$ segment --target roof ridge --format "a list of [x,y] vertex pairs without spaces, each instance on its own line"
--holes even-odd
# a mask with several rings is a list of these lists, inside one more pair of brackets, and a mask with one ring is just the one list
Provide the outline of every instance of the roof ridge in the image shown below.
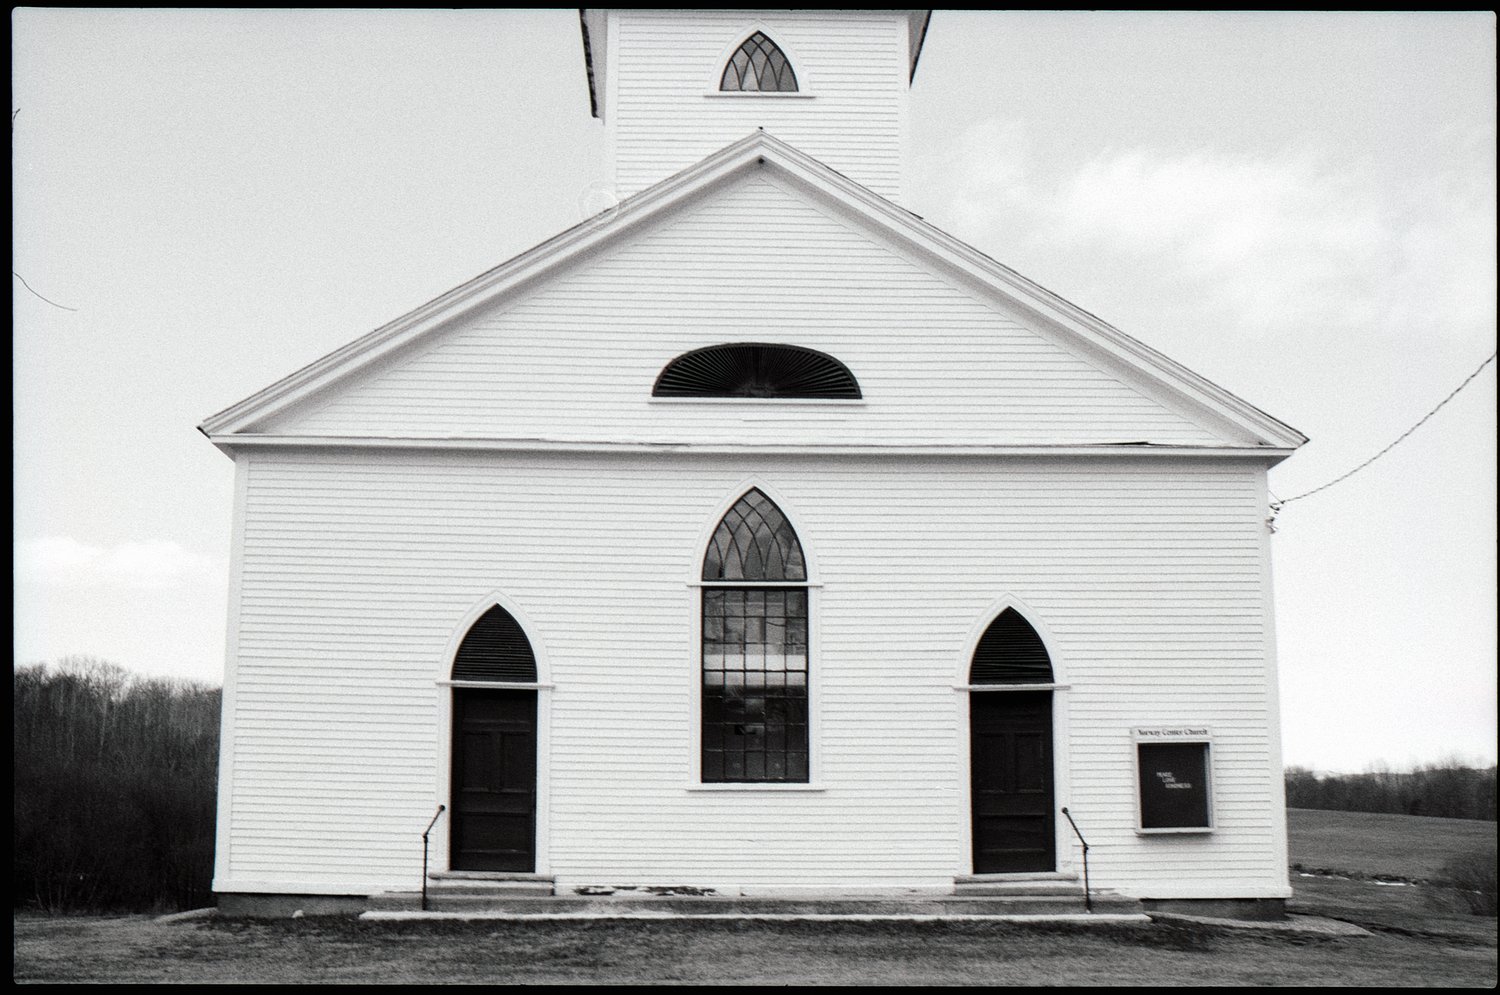
[[1308,441],[1305,436],[1256,407],[906,209],[760,128],[699,161],[591,216],[284,377],[247,398],[206,418],[198,428],[208,437],[230,435],[278,413],[452,320],[458,314],[543,277],[603,242],[619,238],[657,215],[742,172],[769,165],[811,186],[895,236],[1020,305],[1026,307],[1119,362],[1163,384],[1190,403],[1260,439],[1262,445],[1294,448]]

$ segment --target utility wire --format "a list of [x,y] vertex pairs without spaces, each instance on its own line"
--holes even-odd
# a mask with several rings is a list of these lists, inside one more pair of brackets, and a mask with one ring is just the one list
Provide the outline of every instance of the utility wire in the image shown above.
[[77,312],[77,308],[66,306],[51,300],[38,292],[18,273],[13,270],[12,273],[33,295],[53,306],[71,312]]
[[1351,470],[1325,484],[1308,491],[1283,500],[1273,502],[1270,506],[1273,512],[1279,512],[1285,505],[1325,490],[1357,473],[1380,458],[1413,433],[1448,403],[1482,372],[1484,368],[1497,358],[1497,353],[1493,353],[1446,397],[1416,423],[1383,449]]

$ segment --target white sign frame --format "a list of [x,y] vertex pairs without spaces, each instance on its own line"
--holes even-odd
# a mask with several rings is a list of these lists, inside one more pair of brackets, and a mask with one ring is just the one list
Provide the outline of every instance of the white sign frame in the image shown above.
[[[1135,832],[1140,835],[1200,835],[1212,833],[1216,829],[1215,820],[1213,761],[1213,736],[1210,728],[1202,725],[1178,726],[1137,726],[1131,728],[1131,749],[1134,772],[1133,790],[1135,810]],[[1142,791],[1139,746],[1144,743],[1149,744],[1175,743],[1202,744],[1206,747],[1204,767],[1207,822],[1206,826],[1147,828],[1143,826]]]

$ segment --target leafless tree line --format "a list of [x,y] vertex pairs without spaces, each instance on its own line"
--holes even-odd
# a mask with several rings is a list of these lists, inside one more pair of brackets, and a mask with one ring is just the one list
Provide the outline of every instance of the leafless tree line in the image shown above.
[[69,658],[50,668],[44,663],[14,668],[13,904],[54,912],[161,911],[210,905],[221,690],[191,682],[136,676],[115,665],[88,658]]
[[1290,765],[1285,771],[1287,806],[1297,808],[1399,814],[1496,821],[1497,768],[1474,768],[1454,760],[1402,771],[1379,767],[1360,774],[1320,774],[1305,768]]

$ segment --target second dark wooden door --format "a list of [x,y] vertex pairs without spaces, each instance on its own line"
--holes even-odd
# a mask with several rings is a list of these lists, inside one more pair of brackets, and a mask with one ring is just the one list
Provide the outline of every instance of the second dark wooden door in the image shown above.
[[1006,692],[970,694],[973,833],[973,873],[1055,871],[1051,691]]
[[450,868],[458,870],[534,871],[535,862],[536,720],[536,692],[527,690],[496,690],[461,688],[454,690],[451,837]]

